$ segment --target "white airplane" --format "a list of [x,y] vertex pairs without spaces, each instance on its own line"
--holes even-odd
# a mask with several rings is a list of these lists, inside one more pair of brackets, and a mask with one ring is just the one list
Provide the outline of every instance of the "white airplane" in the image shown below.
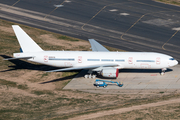
[[93,39],[89,39],[89,41],[91,45],[92,51],[45,51],[38,46],[18,25],[12,25],[14,31],[21,47],[21,53],[15,53],[13,54],[14,58],[4,59],[7,60],[24,59],[38,63],[39,63],[51,66],[60,67],[64,67],[66,68],[47,71],[48,72],[53,72],[68,71],[73,70],[88,69],[89,71],[88,70],[89,75],[85,75],[86,78],[96,77],[95,75],[91,75],[93,71],[95,71],[100,74],[104,77],[113,78],[117,78],[119,73],[119,69],[162,69],[162,76],[165,72],[166,68],[168,68],[176,65],[179,63],[173,57],[164,54],[152,52],[111,52],[109,51],[104,47],[96,41]]

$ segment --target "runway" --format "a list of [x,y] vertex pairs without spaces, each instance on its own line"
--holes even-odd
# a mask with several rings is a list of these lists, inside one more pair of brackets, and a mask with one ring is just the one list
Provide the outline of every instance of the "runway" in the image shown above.
[[87,40],[90,38],[96,39],[99,42],[105,45],[128,51],[136,51],[157,52],[164,53],[172,56],[180,62],[180,53],[179,49],[180,43],[180,35],[179,31],[180,27],[180,7],[171,5],[164,4],[156,2],[149,0],[114,0],[110,1],[106,0],[82,0],[84,1],[78,0],[37,0],[7,0],[9,1],[0,0],[0,18],[3,19],[43,29],[50,31],[67,35]]

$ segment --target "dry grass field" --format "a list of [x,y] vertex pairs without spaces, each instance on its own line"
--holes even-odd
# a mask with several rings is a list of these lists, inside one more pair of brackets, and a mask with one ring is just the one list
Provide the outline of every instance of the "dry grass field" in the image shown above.
[[129,112],[118,114],[107,116],[105,116],[100,118],[90,119],[93,120],[110,120],[108,119],[115,120],[119,119],[124,120],[179,120],[180,118],[180,103],[174,103],[176,104],[172,104],[161,106],[155,107],[151,107],[147,109],[139,110],[133,110]]
[[180,0],[155,0],[158,1],[163,2],[169,4],[180,5]]
[[[45,71],[56,68],[20,60],[10,61],[4,61],[3,59],[7,57],[12,57],[12,53],[19,52],[19,45],[14,33],[11,27],[11,25],[16,23],[0,20],[0,88],[0,120],[17,120],[21,119],[30,120],[35,119],[42,120],[40,119],[56,120],[72,118],[77,116],[91,113],[95,113],[99,111],[106,110],[110,110],[119,108],[123,108],[131,106],[138,105],[176,98],[180,98],[180,91],[166,92],[156,92],[149,94],[108,94],[92,93],[84,92],[73,90],[61,90],[78,72],[62,72],[46,73]],[[90,50],[90,44],[86,41],[42,30],[22,25],[20,25],[44,50]],[[172,112],[176,115],[179,111],[180,104],[173,104],[173,105],[151,108],[144,110],[134,111],[113,116],[106,116],[102,118],[95,118],[98,119],[120,119],[118,118],[127,119],[134,119],[139,120],[148,118],[153,120],[158,115],[160,115],[171,119],[176,119],[179,115],[176,117],[171,117],[171,115],[164,116],[165,113],[170,110]],[[109,48],[107,49],[114,50],[118,49]]]

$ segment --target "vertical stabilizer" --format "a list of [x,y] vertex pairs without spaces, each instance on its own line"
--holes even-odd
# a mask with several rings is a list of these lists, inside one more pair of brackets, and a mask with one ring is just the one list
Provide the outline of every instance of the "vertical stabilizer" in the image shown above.
[[88,39],[91,45],[91,47],[92,51],[101,52],[109,52],[109,50],[108,50],[103,46],[95,40],[93,39]]
[[22,28],[17,25],[12,25],[14,31],[19,43],[21,47],[23,52],[35,52],[44,51],[28,36],[30,35],[26,34]]

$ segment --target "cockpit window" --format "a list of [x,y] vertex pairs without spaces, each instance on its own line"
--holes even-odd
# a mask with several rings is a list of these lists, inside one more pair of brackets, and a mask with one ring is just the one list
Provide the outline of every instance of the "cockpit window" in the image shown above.
[[176,60],[173,58],[169,58],[169,60]]

